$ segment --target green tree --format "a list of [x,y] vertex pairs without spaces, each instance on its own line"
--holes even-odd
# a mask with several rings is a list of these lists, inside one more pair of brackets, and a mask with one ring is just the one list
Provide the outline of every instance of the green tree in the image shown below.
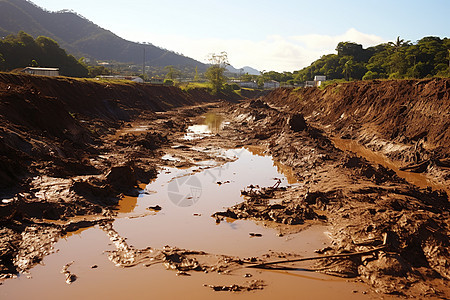
[[195,69],[194,81],[199,81],[199,79],[198,66],[196,66]]
[[404,39],[400,39],[400,36],[398,36],[395,42],[389,42],[388,45],[389,45],[393,48],[393,52],[395,52],[399,51],[402,47],[410,45],[410,41],[405,41]]
[[174,80],[172,79],[174,79],[176,75],[176,71],[174,67],[175,66],[170,65],[163,68],[166,70],[167,70],[166,79]]
[[212,90],[214,94],[218,93],[222,90],[223,86],[227,79],[224,74],[227,65],[229,65],[227,53],[224,51],[219,54],[210,54],[208,59],[211,66],[207,70],[205,74],[206,77],[209,81],[212,87]]
[[10,35],[5,38],[0,40],[0,52],[3,58],[1,68],[4,70],[10,70],[18,68],[23,68],[27,66],[37,66],[38,64],[43,67],[56,67],[60,68],[60,73],[65,76],[86,77],[88,73],[87,68],[79,63],[72,55],[68,55],[64,49],[60,48],[58,44],[53,40],[47,37],[38,37],[36,40],[31,36],[21,30],[17,35]]
[[102,75],[108,75],[110,74],[110,70],[109,70],[104,66],[88,66],[89,77],[95,78],[96,77]]
[[345,62],[343,70],[343,75],[344,73],[345,78],[347,81],[350,80],[351,77],[354,70],[354,67],[355,65],[352,59],[350,59],[346,62]]

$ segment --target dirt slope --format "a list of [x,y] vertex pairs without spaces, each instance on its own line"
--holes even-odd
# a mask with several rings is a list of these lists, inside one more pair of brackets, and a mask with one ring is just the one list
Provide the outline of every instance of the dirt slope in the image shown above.
[[158,86],[128,83],[111,83],[77,80],[66,78],[56,78],[0,73],[0,157],[0,189],[16,185],[19,179],[26,175],[37,174],[37,170],[43,166],[36,162],[46,161],[58,165],[58,161],[71,161],[78,166],[78,173],[96,172],[85,159],[90,153],[95,152],[94,145],[101,143],[99,137],[107,133],[111,133],[126,121],[131,121],[141,114],[152,115],[156,112],[183,106],[197,104],[207,101],[214,101],[213,97],[204,91],[196,90],[186,93],[175,87]]
[[[425,149],[436,154],[437,158],[448,158],[450,154],[450,79],[428,79],[417,81],[418,80],[361,81],[342,84],[336,84],[323,90],[311,88],[297,90],[287,89],[278,89],[266,97],[267,101],[278,106],[286,105],[301,112],[306,116],[325,125],[330,125],[334,132],[340,135],[358,139],[368,145],[372,138],[384,139],[392,143],[397,143],[409,146],[415,145],[419,141],[423,141]],[[412,158],[406,157],[400,157],[406,161]]]

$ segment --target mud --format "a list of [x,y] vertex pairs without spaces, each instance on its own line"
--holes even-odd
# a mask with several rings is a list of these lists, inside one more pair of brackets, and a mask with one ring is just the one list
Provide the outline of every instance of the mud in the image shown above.
[[264,220],[271,219],[276,222],[288,222],[293,214],[292,206],[297,214],[307,213],[306,218],[295,215],[294,220],[318,218],[314,211],[320,211],[333,226],[334,246],[323,253],[358,252],[382,244],[382,233],[390,233],[389,251],[383,251],[369,258],[323,263],[324,272],[349,277],[359,277],[373,286],[378,292],[405,295],[437,296],[449,293],[444,287],[445,292],[434,287],[435,281],[443,287],[449,278],[447,272],[449,261],[448,219],[449,213],[448,196],[444,190],[422,189],[414,186],[398,176],[394,171],[368,161],[351,153],[337,149],[321,128],[321,124],[301,126],[301,130],[293,130],[289,112],[264,105],[253,103],[230,109],[231,116],[242,122],[234,128],[242,138],[242,142],[266,146],[269,154],[284,164],[293,168],[301,185],[279,193],[255,193],[244,202],[218,214],[238,218],[246,218],[251,217]]
[[[172,246],[135,248],[113,228],[112,221],[120,211],[133,211],[135,203],[128,208],[120,204],[121,195],[136,196],[141,192],[138,184],[147,183],[163,168],[176,168],[189,170],[194,174],[238,159],[223,150],[244,148],[273,158],[277,166],[290,175],[289,185],[280,186],[276,177],[271,185],[263,185],[259,182],[240,187],[243,201],[212,213],[212,221],[218,224],[239,219],[254,221],[263,226],[279,230],[279,236],[288,235],[315,224],[329,226],[332,242],[315,252],[324,259],[314,259],[316,265],[307,265],[304,269],[362,281],[375,293],[420,298],[448,298],[450,274],[449,233],[449,203],[446,188],[449,184],[449,84],[447,79],[417,81],[386,81],[363,82],[332,86],[324,90],[306,89],[298,91],[279,89],[264,97],[239,103],[220,102],[169,109],[168,105],[158,113],[154,106],[138,116],[136,110],[143,107],[119,102],[117,107],[122,113],[135,112],[114,120],[100,114],[90,119],[87,125],[72,118],[61,119],[58,131],[26,132],[23,121],[3,125],[3,138],[7,147],[2,169],[11,196],[2,200],[1,271],[5,278],[26,270],[52,251],[53,244],[62,232],[73,231],[80,227],[98,224],[116,248],[108,252],[108,259],[119,267],[151,266],[159,263],[181,277],[190,275],[194,272],[225,273],[256,265],[269,264],[284,256],[287,261],[271,265],[274,270],[299,270],[295,253],[257,255],[247,258],[225,255],[218,252],[184,249]],[[256,292],[270,286],[269,282],[257,280],[228,284],[205,284],[213,291]],[[339,147],[336,138],[353,141],[389,158],[389,164],[382,164],[367,157],[360,151]],[[20,100],[53,101],[48,90],[31,93],[15,87],[14,92]],[[155,202],[145,214],[160,214],[165,212],[165,206]],[[401,172],[423,172],[422,186]],[[228,186],[231,181],[226,178],[213,179],[217,186]],[[72,217],[91,215],[95,218],[73,222]],[[260,232],[248,232],[250,239],[265,238]],[[188,101],[176,100],[174,105],[195,104]],[[202,213],[192,212],[193,217],[202,218]],[[13,115],[6,115],[5,120],[14,120]],[[116,88],[102,86],[109,92]],[[8,88],[5,98],[12,97]],[[11,192],[19,187],[20,193]],[[49,133],[55,142],[50,142]]]
[[[140,193],[140,183],[147,183],[156,176],[162,146],[171,144],[170,137],[184,131],[187,127],[185,118],[204,113],[210,104],[201,104],[218,100],[203,91],[193,90],[188,93],[172,87],[127,84],[121,83],[105,83],[64,78],[54,78],[0,73],[0,193],[2,200],[0,204],[0,225],[6,240],[2,245],[1,268],[0,276],[8,278],[33,266],[49,253],[48,249],[61,234],[96,224],[101,220],[109,219],[116,214],[115,209],[123,195],[136,196]],[[31,227],[41,238],[37,239],[24,235]],[[31,251],[27,251],[28,243],[32,243]]]

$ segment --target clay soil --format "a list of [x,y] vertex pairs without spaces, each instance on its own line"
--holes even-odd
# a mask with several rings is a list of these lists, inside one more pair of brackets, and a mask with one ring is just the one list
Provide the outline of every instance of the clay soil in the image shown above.
[[[200,160],[228,161],[212,150],[245,147],[273,157],[276,162],[288,167],[299,184],[287,188],[250,186],[241,188],[246,201],[212,215],[219,222],[226,218],[254,220],[268,226],[283,228],[281,235],[297,230],[299,224],[320,223],[330,225],[333,242],[331,246],[317,251],[319,258],[314,270],[337,276],[360,279],[378,293],[420,298],[450,298],[448,283],[450,278],[448,185],[450,181],[450,81],[442,79],[415,81],[381,81],[359,82],[330,86],[323,90],[312,88],[299,90],[279,89],[259,98],[238,100],[230,96],[213,97],[204,91],[195,90],[188,93],[172,87],[121,84],[0,74],[0,181],[3,199],[0,208],[0,276],[5,279],[27,270],[52,251],[52,244],[65,232],[98,224],[115,234],[109,227],[119,200],[123,195],[137,195],[139,188],[155,177],[160,166],[188,167]],[[437,183],[434,187],[423,188],[413,185],[390,168],[370,161],[356,153],[339,149],[337,141],[354,141],[384,156],[406,172],[416,172]],[[160,251],[161,260],[180,273],[206,269],[195,260],[206,254],[187,250],[168,248]],[[228,123],[218,132],[200,139],[183,140],[187,127],[195,123],[207,112],[213,112]],[[274,262],[269,256],[248,261],[217,256],[222,270],[240,265],[259,268],[286,268],[295,262]],[[210,286],[213,290],[238,291],[265,288],[262,282],[240,287]],[[161,160],[166,153],[178,160]],[[121,262],[121,253],[117,252],[116,260]]]

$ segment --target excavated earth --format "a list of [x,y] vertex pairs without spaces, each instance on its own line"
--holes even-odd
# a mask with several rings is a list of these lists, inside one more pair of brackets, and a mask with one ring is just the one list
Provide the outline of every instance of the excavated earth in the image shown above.
[[[299,183],[288,187],[260,187],[257,182],[241,190],[245,201],[211,215],[218,223],[226,218],[254,220],[270,227],[280,228],[280,235],[295,232],[300,224],[324,223],[331,227],[332,245],[323,249],[318,249],[315,270],[329,274],[361,280],[378,293],[418,298],[448,299],[450,295],[449,214],[450,153],[450,80],[438,79],[415,81],[363,81],[329,86],[325,89],[278,89],[258,98],[241,100],[223,94],[220,101],[201,90],[185,92],[173,87],[111,83],[0,74],[0,172],[2,195],[0,215],[0,275],[4,280],[27,270],[53,251],[53,245],[63,233],[99,224],[117,245],[117,251],[110,253],[110,259],[119,265],[126,265],[130,255],[140,262],[160,261],[182,275],[191,271],[230,271],[237,266],[270,269],[291,264],[299,257],[287,254],[288,261],[276,262],[270,257],[254,257],[249,260],[198,251],[173,248],[136,250],[115,232],[111,225],[117,203],[123,195],[136,195],[162,166],[188,167],[201,160],[214,160],[223,163],[230,159],[218,155],[213,149],[233,149],[245,147],[273,157],[276,162],[287,167]],[[218,133],[191,140],[182,139],[189,125],[196,124],[206,112],[216,114],[226,121]],[[216,291],[243,291],[264,289],[264,283],[255,281],[243,286],[209,286]],[[353,143],[378,155],[390,163],[374,161],[353,148],[345,148]],[[411,183],[407,174],[417,174],[423,181]],[[66,280],[74,280],[66,265]],[[176,159],[163,161],[164,154]]]

